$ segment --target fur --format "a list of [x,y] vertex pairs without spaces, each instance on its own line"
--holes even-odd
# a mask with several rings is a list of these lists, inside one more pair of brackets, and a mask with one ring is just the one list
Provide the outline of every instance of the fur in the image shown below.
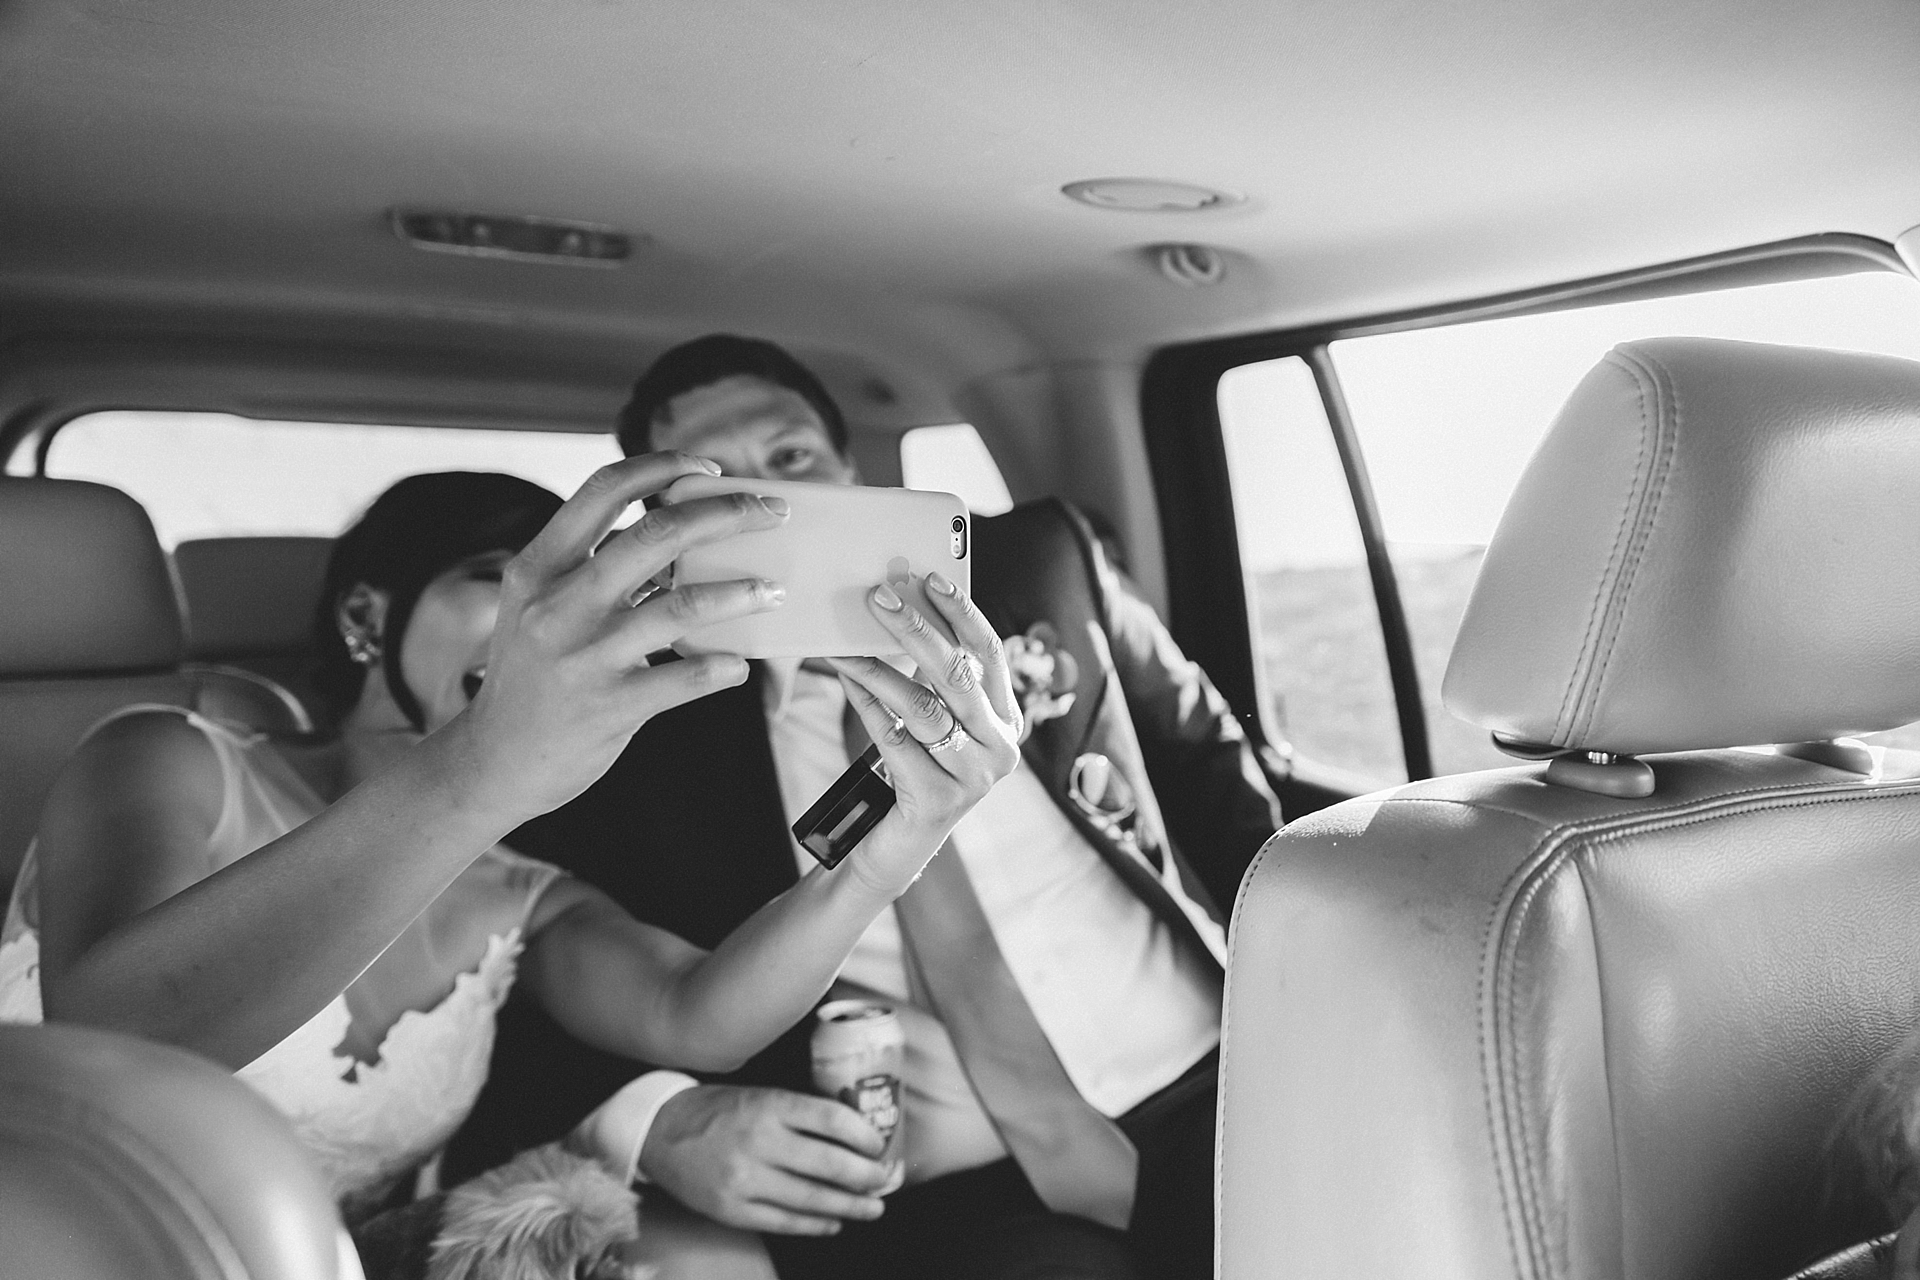
[[638,1239],[637,1196],[595,1162],[551,1144],[530,1151],[447,1192],[438,1235],[433,1242],[426,1280],[573,1280],[579,1276],[605,1280],[641,1280],[646,1273],[620,1262],[617,1248]]
[[1914,1033],[1878,1064],[1846,1103],[1834,1132],[1835,1174],[1858,1185],[1835,1190],[1864,1192],[1894,1221],[1903,1221],[1920,1209],[1920,1033]]

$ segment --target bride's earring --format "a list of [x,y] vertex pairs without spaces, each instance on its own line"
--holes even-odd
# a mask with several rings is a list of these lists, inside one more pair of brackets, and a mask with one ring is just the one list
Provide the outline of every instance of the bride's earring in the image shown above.
[[343,638],[350,660],[358,665],[371,668],[379,662],[381,657],[381,647],[377,641],[364,630],[355,630],[343,631]]
[[382,660],[382,645],[380,637],[386,602],[385,596],[361,582],[355,585],[340,598],[337,606],[336,625],[351,662],[364,668],[372,668]]

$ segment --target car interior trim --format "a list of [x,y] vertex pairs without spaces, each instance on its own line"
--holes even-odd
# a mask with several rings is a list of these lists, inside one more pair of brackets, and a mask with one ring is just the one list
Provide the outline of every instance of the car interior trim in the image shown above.
[[1390,682],[1396,706],[1404,764],[1409,780],[1424,779],[1434,774],[1418,671],[1414,661],[1412,638],[1385,533],[1383,520],[1371,483],[1358,434],[1328,348],[1323,344],[1313,348],[1305,355],[1324,405],[1356,514],[1385,647]]

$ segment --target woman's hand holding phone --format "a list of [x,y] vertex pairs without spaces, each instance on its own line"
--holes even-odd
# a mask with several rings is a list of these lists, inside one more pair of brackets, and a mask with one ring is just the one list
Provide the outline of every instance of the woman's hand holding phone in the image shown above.
[[839,873],[851,872],[893,897],[907,888],[964,815],[1018,764],[1021,716],[1004,651],[996,632],[964,592],[941,574],[929,574],[924,595],[937,616],[931,618],[887,584],[869,592],[869,608],[919,667],[914,679],[875,658],[832,658],[865,729],[878,746],[897,794],[897,803],[853,853]]
[[746,680],[747,663],[736,655],[714,654],[649,668],[645,655],[671,645],[693,629],[778,608],[786,596],[782,585],[756,578],[682,585],[633,602],[685,549],[780,525],[788,515],[784,501],[736,492],[651,510],[626,529],[608,535],[631,505],[688,475],[717,475],[713,463],[684,454],[660,453],[625,459],[601,468],[565,503],[534,541],[508,563],[484,680],[470,707],[435,736],[475,805],[507,812],[510,825],[568,802],[606,772],[641,724],[664,710]]

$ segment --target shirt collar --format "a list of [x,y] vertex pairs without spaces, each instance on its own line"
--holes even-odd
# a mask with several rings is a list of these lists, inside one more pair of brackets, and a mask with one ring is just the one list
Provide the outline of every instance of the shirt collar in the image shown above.
[[794,684],[799,672],[799,658],[756,659],[754,664],[759,667],[762,679],[764,711],[769,721],[777,721],[784,717],[791,702]]

